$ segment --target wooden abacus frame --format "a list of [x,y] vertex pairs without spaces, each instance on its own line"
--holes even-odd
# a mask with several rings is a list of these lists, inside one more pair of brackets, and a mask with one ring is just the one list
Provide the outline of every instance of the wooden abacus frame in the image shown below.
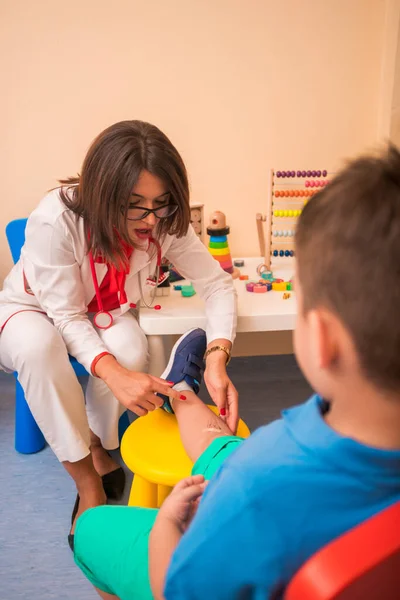
[[[294,232],[297,219],[305,203],[303,198],[310,198],[330,181],[325,178],[334,174],[328,170],[278,171],[271,169],[268,183],[267,206],[266,216],[257,212],[256,219],[261,256],[264,256],[264,263],[269,270],[271,270],[273,256],[274,234],[275,231],[280,231],[274,229],[274,220],[289,217],[293,224],[293,228],[290,232],[290,236],[287,236],[287,231],[284,232],[284,237],[293,237]],[[279,198],[278,193],[282,193],[282,197],[294,199],[289,201],[292,206],[288,209],[278,209],[281,213],[287,213],[277,216],[273,214],[276,209],[277,202],[275,198]],[[285,186],[291,188],[286,190],[276,190],[278,183],[275,181],[281,177],[283,181],[288,178],[284,183]],[[275,241],[281,246],[279,252],[285,251],[285,256],[278,259],[293,257],[294,249],[290,250],[290,257],[286,254],[288,250],[282,250],[282,242]],[[302,203],[299,207],[292,205]]]

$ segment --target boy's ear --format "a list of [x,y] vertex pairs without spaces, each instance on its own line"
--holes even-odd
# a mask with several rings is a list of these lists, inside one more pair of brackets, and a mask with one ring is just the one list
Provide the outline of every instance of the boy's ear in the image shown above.
[[311,346],[314,363],[319,369],[326,369],[333,363],[336,357],[337,350],[335,340],[333,334],[332,323],[328,313],[319,309],[313,309],[308,315],[311,340]]

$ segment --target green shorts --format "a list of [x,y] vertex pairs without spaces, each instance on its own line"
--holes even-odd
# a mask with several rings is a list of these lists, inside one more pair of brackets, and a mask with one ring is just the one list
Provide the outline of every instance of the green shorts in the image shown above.
[[[85,511],[77,522],[74,541],[74,554],[75,562],[95,587],[107,593],[116,595],[121,600],[150,600],[154,597],[151,592],[149,577],[148,550],[149,536],[158,512],[157,509],[121,506],[102,506]],[[208,481],[225,460],[241,443],[244,439],[233,436],[224,436],[215,439],[194,464],[192,474],[203,474]]]

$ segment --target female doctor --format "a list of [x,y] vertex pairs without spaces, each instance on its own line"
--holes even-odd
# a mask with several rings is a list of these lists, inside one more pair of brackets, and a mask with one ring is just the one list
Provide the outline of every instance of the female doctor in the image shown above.
[[[238,395],[225,370],[236,328],[236,298],[231,277],[223,271],[194,233],[190,225],[189,190],[186,170],[180,155],[166,136],[155,126],[139,121],[123,121],[110,126],[94,140],[83,163],[80,176],[61,181],[62,186],[48,193],[29,217],[21,257],[6,279],[0,297],[0,363],[3,369],[17,372],[33,416],[57,457],[75,482],[78,494],[73,519],[87,509],[105,503],[107,497],[121,495],[121,471],[106,450],[118,448],[118,419],[125,408],[143,416],[163,403],[157,392],[178,400],[181,395],[164,380],[146,374],[148,354],[146,337],[138,324],[136,308],[158,279],[161,256],[169,259],[183,276],[189,279],[206,303],[208,348],[220,347],[207,355],[205,381],[209,392],[231,429],[235,430],[238,417]],[[85,397],[69,361],[68,354],[74,356],[90,374]]]

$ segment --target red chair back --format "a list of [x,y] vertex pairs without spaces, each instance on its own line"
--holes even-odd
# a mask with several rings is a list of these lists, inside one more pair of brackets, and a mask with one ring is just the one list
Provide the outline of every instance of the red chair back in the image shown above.
[[397,502],[347,532],[324,547],[310,558],[295,575],[286,590],[284,600],[399,600],[400,596],[400,502]]

